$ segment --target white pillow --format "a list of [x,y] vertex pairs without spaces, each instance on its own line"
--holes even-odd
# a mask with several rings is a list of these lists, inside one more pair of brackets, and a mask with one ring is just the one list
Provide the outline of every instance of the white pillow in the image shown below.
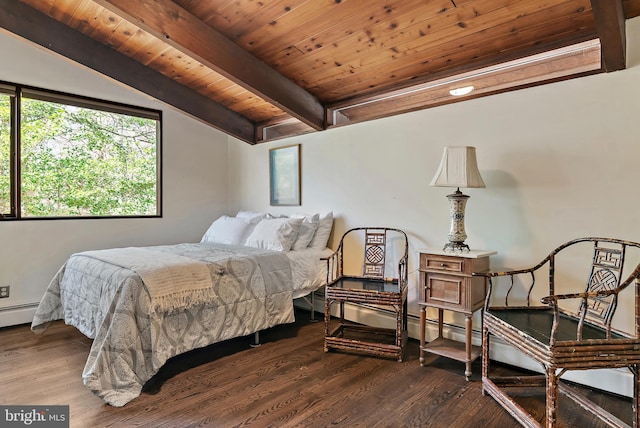
[[212,223],[201,239],[201,243],[218,243],[236,245],[244,245],[245,241],[255,226],[256,224],[247,219],[236,218],[227,216],[222,216]]
[[289,216],[282,214],[277,214],[267,213],[265,217],[263,217],[269,219],[280,218],[286,218]]
[[301,250],[307,248],[313,237],[319,225],[319,214],[315,214],[311,216],[308,216],[304,214],[293,214],[291,218],[303,218],[298,234],[292,246],[291,250]]
[[289,251],[299,231],[303,218],[296,219],[288,218],[278,218],[276,219],[263,219],[257,224],[247,239],[245,245],[251,247],[282,251]]
[[332,211],[319,218],[319,226],[312,239],[308,246],[311,248],[319,249],[323,249],[327,247],[328,240],[332,229],[333,223],[333,215]]
[[250,220],[255,223],[258,223],[261,219],[266,218],[267,218],[268,214],[264,212],[244,211],[240,210],[236,215],[236,218],[246,219]]

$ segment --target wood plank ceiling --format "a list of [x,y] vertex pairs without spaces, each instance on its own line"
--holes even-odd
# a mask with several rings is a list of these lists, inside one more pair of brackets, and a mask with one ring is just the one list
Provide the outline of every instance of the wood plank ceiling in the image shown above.
[[[625,67],[625,20],[640,15],[640,0],[208,0],[0,0],[0,28],[51,50],[150,95],[245,142],[254,143],[340,126],[539,84],[600,72],[620,70]],[[471,85],[476,89],[462,98],[449,95],[449,89]]]

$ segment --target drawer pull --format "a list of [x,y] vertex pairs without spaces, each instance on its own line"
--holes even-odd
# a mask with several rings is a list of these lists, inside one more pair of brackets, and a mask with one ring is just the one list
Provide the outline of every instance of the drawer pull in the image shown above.
[[441,267],[445,268],[446,267],[448,266],[444,263],[441,263],[440,266]]

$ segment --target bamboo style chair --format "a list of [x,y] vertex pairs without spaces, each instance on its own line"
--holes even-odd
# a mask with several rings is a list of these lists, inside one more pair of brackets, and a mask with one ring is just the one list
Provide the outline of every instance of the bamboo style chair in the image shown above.
[[[393,358],[402,361],[407,338],[408,239],[406,233],[398,229],[382,227],[362,227],[348,230],[342,237],[336,251],[327,258],[327,284],[325,290],[325,336],[324,347],[325,353],[333,349]],[[396,329],[376,327],[350,322],[345,319],[345,304],[380,305],[395,312]],[[355,275],[346,275],[344,267],[360,257],[364,258],[361,274]],[[331,308],[334,303],[338,303],[337,327],[332,328]]]
[[[555,249],[539,263],[531,268],[502,272],[477,273],[489,278],[489,288],[484,307],[482,334],[482,375],[483,395],[489,394],[518,421],[524,426],[543,426],[504,390],[509,387],[546,387],[546,412],[544,425],[554,428],[557,416],[558,392],[561,392],[610,426],[629,426],[589,400],[560,379],[568,370],[580,370],[627,367],[633,375],[633,427],[640,428],[639,407],[640,383],[638,370],[640,365],[640,264],[629,264],[624,273],[626,250],[633,250],[634,257],[638,255],[639,243],[614,239],[589,237],[572,240]],[[489,378],[489,355],[490,335],[500,338],[542,365],[545,375]],[[580,248],[578,247],[593,244],[593,256],[590,265],[590,273],[584,291],[570,294],[556,294],[556,284],[559,280],[556,273],[558,255],[562,253],[563,261],[566,254]],[[628,286],[635,281],[635,330],[630,334],[612,329],[612,321],[620,300],[620,292]],[[530,304],[530,298],[544,265],[548,268],[548,295],[542,299],[540,304]],[[491,306],[492,293],[496,290],[492,280],[504,276],[511,281],[504,297],[504,306]],[[528,287],[525,306],[516,306],[511,304],[515,278]],[[568,300],[573,304],[579,302],[577,313],[562,309],[560,303]],[[569,246],[575,250],[566,251]]]

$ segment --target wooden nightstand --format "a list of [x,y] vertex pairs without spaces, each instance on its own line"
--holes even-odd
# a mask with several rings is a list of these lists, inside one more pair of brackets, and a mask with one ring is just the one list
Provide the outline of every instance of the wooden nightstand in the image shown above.
[[[424,366],[424,351],[429,352],[465,362],[465,376],[467,381],[471,375],[471,363],[481,354],[481,347],[471,345],[472,327],[472,314],[483,306],[486,293],[486,285],[485,278],[472,276],[472,272],[483,272],[489,270],[489,257],[497,253],[492,251],[448,252],[437,250],[418,250],[420,259],[419,269],[420,275],[419,291],[420,295],[420,365]],[[462,343],[443,337],[443,309],[465,314],[466,318],[465,322],[466,342]],[[426,312],[426,307],[433,307],[438,309],[438,338],[425,344]]]

